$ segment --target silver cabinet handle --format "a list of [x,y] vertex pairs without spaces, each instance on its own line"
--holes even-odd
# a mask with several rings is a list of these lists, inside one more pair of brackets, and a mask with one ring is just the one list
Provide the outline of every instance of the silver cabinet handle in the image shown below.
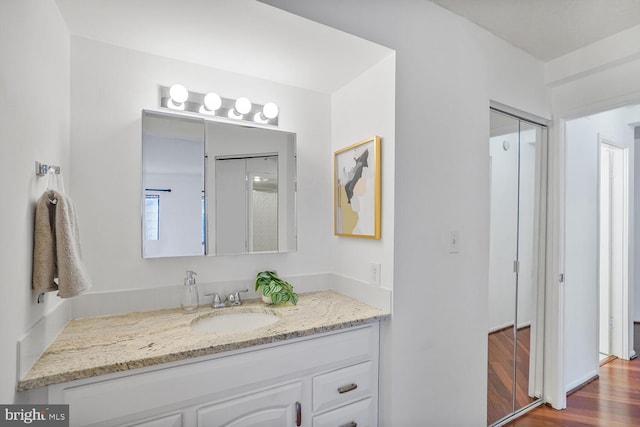
[[353,421],[348,423],[347,423],[340,426],[338,427],[357,427],[357,423]]
[[346,385],[338,388],[337,391],[341,394],[349,392],[356,389],[357,388],[357,384],[353,383],[352,384]]
[[300,427],[301,426],[302,418],[301,410],[301,406],[300,402],[296,402],[295,406],[296,410],[296,426]]

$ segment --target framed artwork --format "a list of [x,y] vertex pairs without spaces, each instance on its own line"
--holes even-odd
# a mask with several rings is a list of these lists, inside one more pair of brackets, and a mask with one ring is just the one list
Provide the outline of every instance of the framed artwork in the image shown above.
[[342,236],[377,239],[381,238],[381,165],[380,136],[370,138],[334,152],[334,229],[335,235]]

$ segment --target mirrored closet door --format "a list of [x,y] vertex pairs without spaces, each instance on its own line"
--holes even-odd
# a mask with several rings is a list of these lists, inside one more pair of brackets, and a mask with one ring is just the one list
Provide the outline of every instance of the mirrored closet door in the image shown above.
[[490,161],[491,171],[489,285],[488,378],[487,425],[498,425],[539,402],[542,395],[542,363],[544,284],[544,209],[547,130],[545,126],[522,119],[516,116],[491,109]]

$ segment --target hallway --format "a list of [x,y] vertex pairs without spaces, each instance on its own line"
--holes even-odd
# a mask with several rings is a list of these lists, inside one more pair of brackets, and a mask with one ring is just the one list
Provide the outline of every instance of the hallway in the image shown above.
[[640,425],[640,359],[629,361],[617,359],[600,368],[600,377],[574,393],[567,398],[567,410],[558,411],[546,406],[539,407],[507,425],[511,427],[552,427],[556,426],[571,427],[597,426],[602,427],[628,427]]

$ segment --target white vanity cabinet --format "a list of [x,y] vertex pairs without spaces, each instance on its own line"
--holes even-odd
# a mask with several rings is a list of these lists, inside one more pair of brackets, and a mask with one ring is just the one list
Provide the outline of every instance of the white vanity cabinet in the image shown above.
[[147,367],[49,386],[49,403],[66,403],[70,405],[70,426],[204,427],[231,426],[235,427],[332,426],[376,426],[378,421],[378,382],[379,324],[375,322],[370,324],[197,358]]

